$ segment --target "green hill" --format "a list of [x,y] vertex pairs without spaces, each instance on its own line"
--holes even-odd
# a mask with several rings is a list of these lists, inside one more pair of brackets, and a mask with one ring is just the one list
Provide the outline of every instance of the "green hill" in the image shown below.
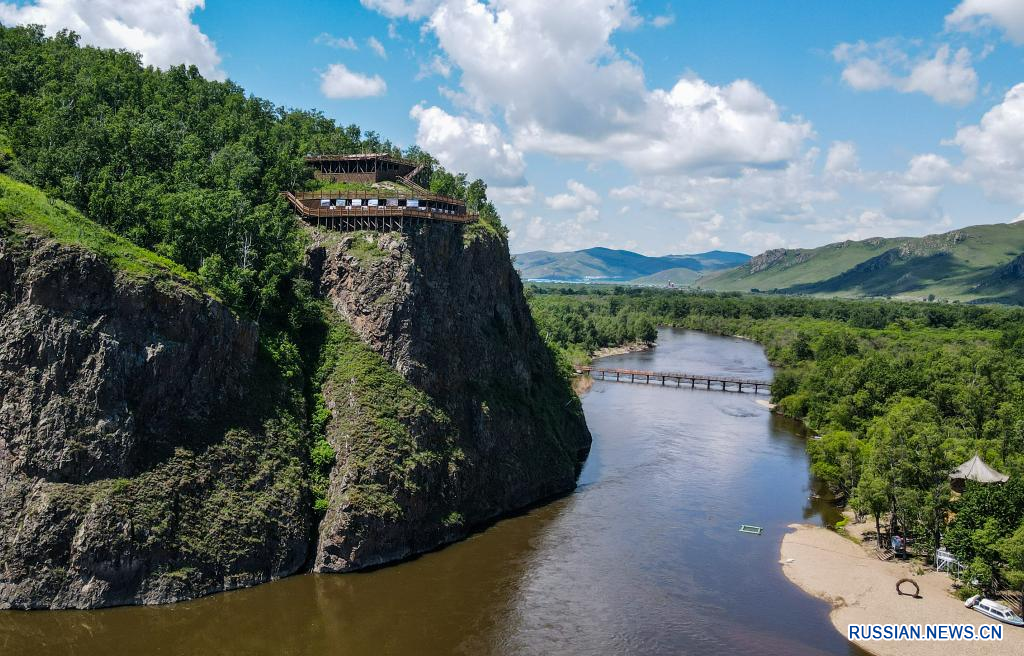
[[596,247],[579,251],[565,252],[533,251],[516,255],[516,267],[524,279],[572,282],[598,281],[603,282],[627,282],[639,284],[666,284],[670,281],[676,284],[691,284],[701,273],[732,267],[747,261],[750,256],[740,253],[717,251],[686,255],[671,255],[652,257],[629,251]]
[[636,285],[667,286],[670,284],[677,286],[686,286],[691,285],[702,275],[697,271],[687,268],[680,267],[663,270],[657,273],[631,280],[629,284]]
[[877,238],[831,244],[813,249],[776,249],[768,251],[735,268],[703,276],[696,282],[698,286],[719,291],[753,291],[853,297],[923,298],[933,294],[940,299],[971,301],[1019,302],[1023,298],[1024,280],[1021,264],[1012,265],[1024,251],[1024,225],[1019,223],[974,226],[919,238]]

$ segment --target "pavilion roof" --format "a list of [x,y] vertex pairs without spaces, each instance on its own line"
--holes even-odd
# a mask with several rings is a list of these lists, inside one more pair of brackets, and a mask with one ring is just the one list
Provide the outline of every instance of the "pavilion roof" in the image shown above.
[[949,476],[950,480],[963,479],[973,480],[982,483],[999,483],[1006,482],[1009,477],[995,470],[988,465],[976,453],[976,455],[955,469]]

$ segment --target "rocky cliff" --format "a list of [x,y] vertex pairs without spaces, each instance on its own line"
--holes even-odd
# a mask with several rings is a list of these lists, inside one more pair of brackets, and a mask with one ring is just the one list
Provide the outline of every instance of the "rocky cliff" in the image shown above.
[[[272,373],[259,363],[256,325],[236,317],[220,303],[170,274],[159,278],[126,274],[89,250],[37,235],[0,229],[0,608],[77,608],[172,601],[269,580],[297,571],[306,560],[310,521],[300,457],[305,452],[301,433],[281,413],[302,417],[301,406],[290,407]],[[262,381],[260,390],[245,385],[248,380]],[[278,408],[276,416],[257,409]]]
[[504,241],[482,230],[467,238],[456,227],[434,225],[411,237],[394,233],[349,235],[316,244],[308,253],[309,276],[335,314],[333,362],[321,390],[332,415],[326,433],[337,455],[330,481],[327,512],[321,523],[314,568],[321,573],[357,569],[399,559],[465,536],[472,528],[501,515],[571,489],[591,444],[580,406],[537,333]]
[[[316,334],[284,363],[275,339],[232,312],[176,265],[104,231],[62,204],[50,202],[35,190],[8,181],[0,214],[0,608],[78,608],[169,602],[256,584],[310,568],[329,573],[388,563],[460,538],[491,519],[571,489],[591,443],[580,406],[533,324],[504,240],[487,230],[432,226],[414,234],[316,234],[308,255],[308,278],[320,300]],[[313,352],[317,371],[302,368],[297,352]]]

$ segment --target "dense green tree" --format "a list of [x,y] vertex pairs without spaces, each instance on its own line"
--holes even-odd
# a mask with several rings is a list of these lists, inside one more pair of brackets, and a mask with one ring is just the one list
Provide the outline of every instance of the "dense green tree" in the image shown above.
[[[402,155],[392,143],[354,125],[342,126],[316,112],[287,109],[247,94],[234,83],[205,80],[195,67],[177,66],[164,71],[143,67],[137,54],[79,46],[77,35],[64,31],[48,39],[40,26],[0,28],[0,169],[76,206],[91,218],[144,247],[152,249],[195,271],[237,310],[253,317],[280,320],[300,263],[299,233],[288,206],[278,197],[281,190],[311,187],[313,175],[302,159],[306,154],[377,152]],[[405,154],[426,167],[435,191],[472,200],[492,231],[506,234],[481,180],[468,185],[465,174],[448,173],[428,154],[414,147]]]
[[1007,565],[1005,575],[1009,584],[1021,591],[1021,598],[1018,613],[1024,616],[1024,523],[1022,523],[1013,534],[1003,538],[996,544],[996,549]]
[[858,485],[866,451],[865,444],[849,431],[839,430],[827,432],[818,439],[809,441],[808,448],[812,461],[812,472],[817,478],[826,483],[837,496],[844,499],[848,498]]
[[[928,552],[942,539],[981,582],[1008,578],[1013,570],[997,548],[1024,520],[1024,385],[1024,311],[1018,308],[947,304],[844,300],[613,287],[539,285],[531,289],[531,306],[540,326],[556,337],[552,342],[582,358],[594,348],[633,340],[637,316],[647,316],[655,325],[687,327],[727,335],[745,335],[762,343],[777,370],[771,393],[781,412],[803,420],[823,438],[807,443],[813,471],[860,514],[873,516],[879,533],[884,518],[896,532],[907,532]],[[970,484],[963,496],[954,501],[947,476],[952,467],[977,453],[1012,477],[1007,485],[985,486]]]

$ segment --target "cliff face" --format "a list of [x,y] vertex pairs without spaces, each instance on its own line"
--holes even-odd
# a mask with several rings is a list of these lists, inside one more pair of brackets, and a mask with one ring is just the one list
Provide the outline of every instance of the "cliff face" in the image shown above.
[[261,392],[242,383],[260,375],[256,326],[237,318],[218,302],[183,284],[127,276],[88,251],[35,237],[0,233],[0,608],[56,608],[166,602],[265,581],[298,570],[306,557],[309,529],[308,500],[301,482],[302,436],[277,418],[245,413],[244,409],[268,406],[256,397],[276,394],[272,375]]
[[[580,406],[537,334],[503,240],[483,233],[467,241],[456,228],[433,226],[412,237],[395,234],[318,235],[331,241],[309,249],[309,277],[324,302],[324,329],[311,424],[295,366],[286,371],[263,351],[257,328],[173,273],[135,272],[85,249],[0,225],[0,608],[81,608],[176,601],[259,583],[309,568],[325,572],[351,570],[392,561],[459,539],[484,522],[571,489],[591,443]],[[313,495],[325,474],[329,477],[325,513],[314,512]],[[332,464],[315,441],[322,431],[336,455]]]
[[338,341],[346,365],[356,358],[377,373],[371,386],[354,379],[349,365],[327,378],[322,392],[332,415],[326,431],[337,456],[330,480],[327,512],[322,522],[314,569],[324,572],[356,569],[398,559],[465,536],[477,524],[571,489],[591,443],[579,403],[557,371],[551,355],[538,336],[504,241],[483,233],[465,241],[459,229],[433,225],[414,237],[386,234],[345,236],[309,249],[308,265],[315,289],[346,322]]

